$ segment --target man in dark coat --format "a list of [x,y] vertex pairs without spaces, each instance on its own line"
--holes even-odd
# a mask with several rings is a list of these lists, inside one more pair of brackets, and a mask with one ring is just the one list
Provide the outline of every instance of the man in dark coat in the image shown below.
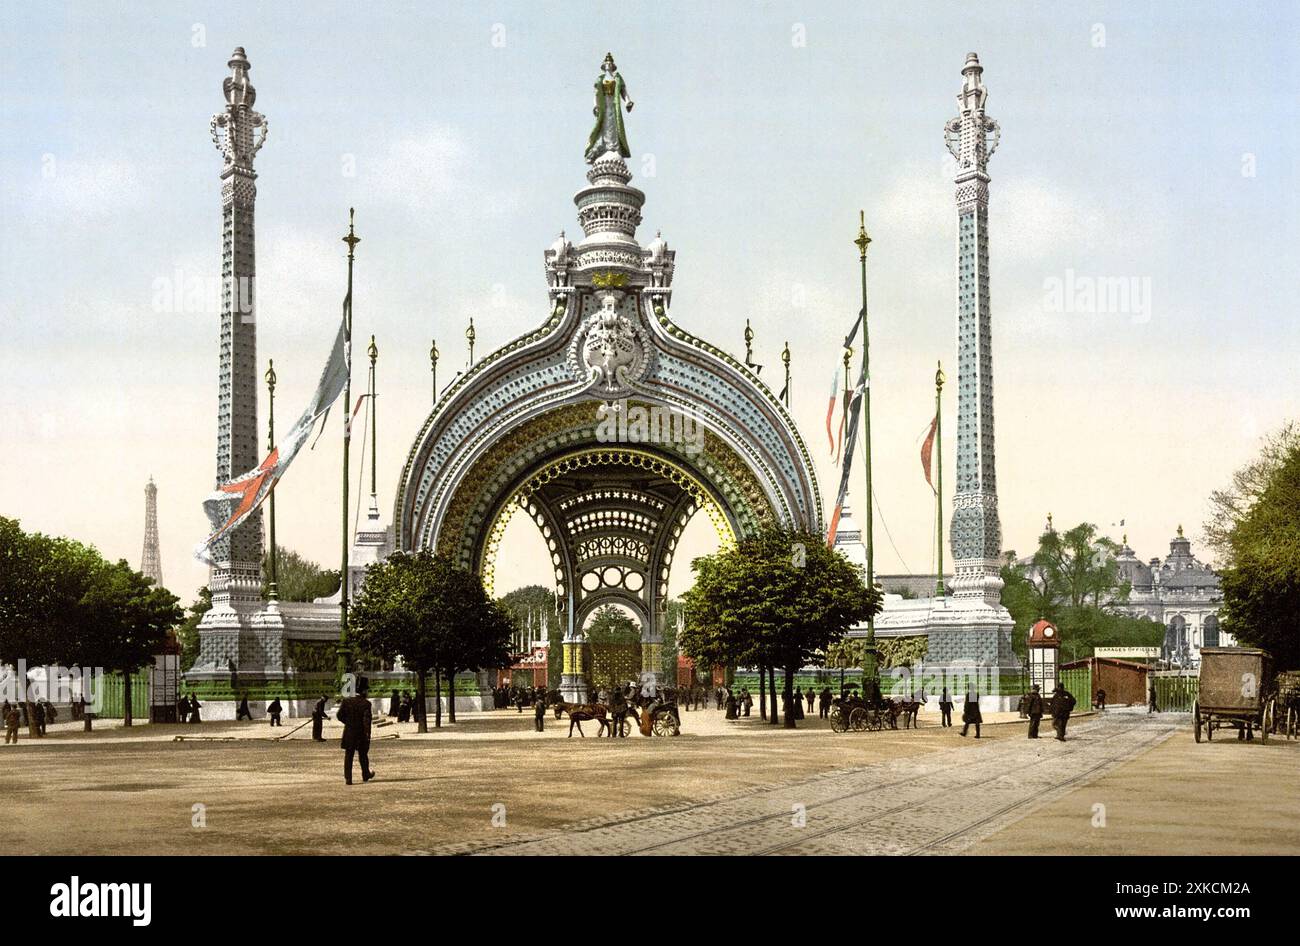
[[1070,715],[1076,703],[1075,698],[1059,682],[1052,696],[1052,718],[1057,740],[1065,742],[1065,735]]
[[547,703],[544,692],[539,691],[534,704],[535,728],[535,732],[543,732]]
[[178,698],[176,705],[177,715],[177,721],[180,723],[185,723],[188,721],[189,709],[189,702],[187,697],[183,695]]
[[964,725],[960,735],[965,737],[971,724],[975,726],[975,738],[980,738],[980,729],[982,722],[982,716],[979,704],[979,696],[975,689],[971,688],[966,694],[962,717]]
[[312,715],[312,737],[313,741],[324,741],[323,736],[323,723],[326,715],[327,707],[327,697],[323,695],[316,703]]
[[202,704],[198,701],[196,695],[191,693],[189,707],[189,722],[192,724],[197,724],[201,722],[201,708]]
[[819,695],[819,715],[821,719],[828,719],[829,711],[833,696],[830,687],[826,686],[821,691]]
[[267,710],[270,720],[270,726],[274,727],[281,726],[281,717],[283,710],[282,705],[278,697],[268,705]]
[[241,695],[241,699],[237,709],[236,721],[240,721],[244,719],[252,720],[251,710],[249,706],[247,692],[245,692]]
[[1038,739],[1040,722],[1043,715],[1043,701],[1038,684],[1032,686],[1031,692],[1026,699],[1025,710],[1029,720],[1028,739]]
[[954,705],[951,695],[946,685],[942,691],[940,703],[939,704],[941,712],[941,727],[952,727],[952,712]]
[[346,784],[351,785],[354,754],[360,757],[363,781],[368,781],[376,775],[369,765],[368,756],[371,734],[372,710],[368,695],[368,680],[363,677],[356,681],[357,694],[342,700],[336,717],[344,726],[341,746],[345,752],[344,774]]

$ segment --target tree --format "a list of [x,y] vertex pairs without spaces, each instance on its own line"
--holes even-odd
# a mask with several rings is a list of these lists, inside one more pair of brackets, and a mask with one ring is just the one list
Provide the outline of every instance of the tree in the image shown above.
[[563,655],[562,645],[564,632],[556,610],[556,595],[554,589],[535,584],[517,588],[498,599],[499,603],[507,609],[518,626],[527,627],[533,622],[541,622],[541,633],[537,639],[545,639],[547,643],[547,686],[552,689],[558,688],[561,679]]
[[[417,677],[417,704],[419,732],[427,732],[425,705],[426,681],[432,673],[440,697],[442,674],[480,667],[508,665],[509,640],[515,626],[507,610],[489,599],[478,576],[455,566],[449,559],[423,550],[416,553],[398,553],[383,562],[368,567],[362,591],[350,607],[349,619],[354,645],[390,661],[400,656]],[[435,726],[441,726],[441,700],[435,710]]]
[[1229,488],[1211,494],[1211,516],[1204,528],[1209,542],[1224,566],[1219,574],[1223,593],[1222,628],[1242,643],[1270,650],[1280,668],[1300,667],[1300,431],[1289,423],[1265,441],[1259,456],[1235,473]]
[[[685,596],[687,623],[678,640],[680,648],[699,662],[765,666],[772,677],[776,668],[784,670],[784,690],[787,706],[793,697],[794,672],[819,657],[853,625],[867,619],[880,609],[882,596],[877,589],[867,589],[861,571],[831,549],[818,533],[769,528],[714,555],[695,559],[696,584]],[[784,726],[794,728],[794,717],[787,712]]]
[[0,517],[0,665],[16,665],[23,660],[30,666],[55,663],[67,658],[81,617],[80,601],[95,572],[104,562],[94,548],[69,539],[24,532],[16,520]]
[[587,642],[592,645],[603,644],[641,644],[641,632],[638,624],[620,608],[607,604],[597,609],[585,630]]
[[1091,655],[1098,646],[1158,646],[1163,640],[1164,628],[1157,622],[1123,613],[1131,590],[1129,582],[1121,579],[1116,555],[1120,546],[1105,536],[1099,536],[1094,524],[1082,523],[1064,532],[1044,531],[1028,568],[1017,561],[1015,551],[1007,552],[1000,572],[1004,583],[1002,601],[1015,622],[1012,645],[1019,656],[1025,657],[1027,633],[1034,622],[1044,618],[1059,626],[1064,658],[1071,660]]
[[1040,583],[1040,593],[1050,605],[1065,603],[1077,609],[1088,602],[1097,609],[1126,599],[1130,589],[1127,582],[1120,582],[1116,555],[1120,548],[1113,540],[1097,534],[1096,525],[1082,523],[1063,533],[1050,529],[1040,536],[1038,549],[1033,556],[1033,564]]
[[112,564],[104,563],[96,570],[80,602],[83,614],[74,651],[83,666],[97,666],[120,671],[124,679],[124,726],[132,726],[131,695],[132,675],[163,650],[169,630],[183,619],[184,614],[175,595],[153,584],[153,580],[133,569],[122,559]]
[[180,648],[180,668],[183,673],[188,671],[197,659],[200,649],[200,641],[198,626],[204,616],[212,607],[212,597],[209,587],[205,585],[199,589],[197,598],[189,608],[185,619],[176,629],[176,635]]
[[[333,595],[339,590],[341,572],[336,569],[324,569],[321,565],[277,544],[276,572],[277,576],[277,594],[281,600],[295,602],[308,602]],[[263,595],[269,595],[269,584],[271,571],[269,555],[264,555],[262,565],[264,582]]]

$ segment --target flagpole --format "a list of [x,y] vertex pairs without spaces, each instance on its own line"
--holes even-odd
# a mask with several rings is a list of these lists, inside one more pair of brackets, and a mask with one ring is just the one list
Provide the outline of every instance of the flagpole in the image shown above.
[[[272,488],[269,498],[269,511],[270,577],[268,598],[273,601],[278,600],[278,589],[275,503],[274,486]],[[273,360],[268,360],[268,368],[264,376],[268,389],[269,410],[268,431],[268,452],[275,450],[274,417],[274,400],[277,377],[273,367]]]
[[[865,229],[865,212],[860,210],[860,227],[855,243],[859,249],[860,257],[862,308],[862,371],[865,383],[863,403],[866,503],[866,582],[868,589],[874,589],[873,496],[872,479],[872,453],[870,400],[871,388],[869,368],[869,335],[868,326],[866,261],[868,245],[871,241]],[[873,612],[868,621],[868,630],[864,648],[863,670],[864,682],[878,683],[878,671]]]
[[937,544],[937,557],[936,596],[942,598],[945,593],[943,577],[943,547],[942,462],[941,397],[942,388],[945,382],[945,375],[939,361],[935,377],[936,393],[936,421],[937,475],[936,504],[937,526],[936,534]]
[[377,506],[377,444],[376,365],[378,353],[374,335],[372,335],[368,351],[370,364],[369,383],[369,390],[371,414],[371,494],[372,502]]
[[342,518],[340,610],[340,634],[338,650],[338,670],[341,677],[350,670],[350,647],[348,643],[348,602],[349,533],[347,516],[349,509],[349,458],[351,423],[351,400],[350,393],[351,371],[352,305],[354,252],[356,244],[360,242],[354,231],[354,208],[349,209],[349,233],[341,239],[348,244],[347,290],[344,317],[344,346],[346,365],[346,375],[344,399],[342,473]]

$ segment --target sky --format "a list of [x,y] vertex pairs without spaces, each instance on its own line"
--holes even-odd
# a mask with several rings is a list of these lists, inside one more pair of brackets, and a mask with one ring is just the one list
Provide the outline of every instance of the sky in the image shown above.
[[[606,51],[613,52],[636,105],[627,118],[634,183],[648,194],[640,239],[661,233],[678,255],[672,318],[689,331],[740,354],[746,318],[755,330],[755,357],[778,387],[782,344],[792,348],[793,414],[814,456],[825,503],[838,478],[821,427],[828,379],[858,305],[857,217],[865,210],[868,231],[878,572],[931,570],[934,503],[917,455],[933,409],[933,370],[942,359],[955,396],[955,170],[942,142],[968,51],[978,51],[1002,143],[991,162],[990,244],[998,482],[1005,548],[1030,552],[1049,512],[1058,526],[1090,521],[1146,558],[1163,554],[1179,523],[1197,541],[1209,498],[1297,408],[1299,241],[1297,8],[1285,3],[661,3],[439,4],[78,3],[5,5],[0,65],[0,509],[33,530],[73,536],[139,566],[147,478],[156,479],[165,584],[188,602],[207,575],[190,551],[207,529],[201,506],[215,472],[221,162],[207,131],[234,46],[245,47],[270,137],[257,158],[258,360],[277,364],[277,418],[287,423],[306,403],[325,359],[344,291],[347,208],[357,208],[356,334],[379,344],[379,503],[389,517],[399,470],[430,407],[428,345],[437,337],[444,382],[465,362],[464,328],[473,315],[480,356],[545,321],[548,309],[541,254],[561,230],[579,233],[571,195],[583,184],[593,82]],[[297,460],[276,492],[281,543],[328,565],[338,558],[339,437],[329,435]],[[513,526],[503,555],[520,582],[549,574],[524,532]],[[1116,307],[1086,301],[1096,284],[1131,290]],[[955,431],[956,396],[944,400],[945,429]],[[956,451],[950,436],[943,455],[949,484]],[[862,509],[860,476],[850,500]]]

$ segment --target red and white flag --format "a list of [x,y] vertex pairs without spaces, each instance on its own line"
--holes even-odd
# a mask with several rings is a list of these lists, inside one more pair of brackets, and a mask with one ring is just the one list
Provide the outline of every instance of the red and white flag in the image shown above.
[[934,485],[931,474],[931,465],[932,451],[936,434],[939,416],[936,414],[930,425],[926,436],[921,448],[921,462],[927,484],[934,490]]
[[218,487],[202,502],[213,532],[194,549],[195,558],[212,566],[211,546],[242,523],[264,502],[307,440],[317,420],[326,413],[344,389],[350,370],[349,352],[345,343],[346,323],[342,322],[316,391],[307,407],[282,440],[257,467]]
[[[827,542],[828,546],[834,545],[839,523],[847,496],[853,459],[861,414],[860,407],[862,398],[869,383],[865,364],[856,385],[852,392],[848,408],[849,414],[847,434],[845,438],[843,457],[841,464],[841,477],[828,529]],[[872,498],[867,496],[867,502],[871,502]]]

